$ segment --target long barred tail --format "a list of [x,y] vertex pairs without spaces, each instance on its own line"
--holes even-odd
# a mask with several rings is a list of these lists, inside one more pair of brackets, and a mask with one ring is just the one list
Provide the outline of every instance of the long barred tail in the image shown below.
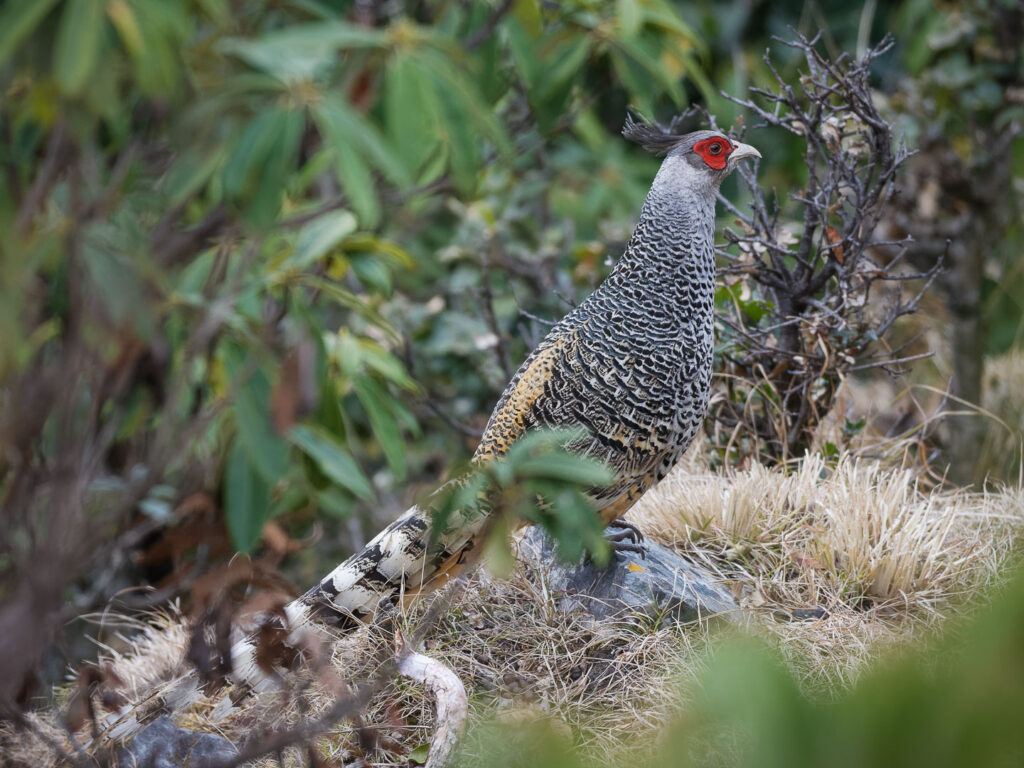
[[486,521],[486,514],[478,510],[473,517],[475,524],[461,515],[449,524],[447,532],[436,536],[432,543],[429,512],[417,506],[412,508],[381,532],[359,552],[340,565],[298,601],[310,607],[315,619],[342,629],[354,621],[364,621],[370,617],[381,599],[402,593],[408,598],[441,586],[475,560],[477,540]]
[[[293,634],[311,628],[350,629],[369,620],[382,599],[411,601],[419,595],[442,586],[474,562],[481,548],[478,544],[488,520],[485,509],[477,509],[471,515],[455,514],[443,533],[432,535],[430,511],[415,505],[383,530],[361,550],[342,563],[304,595],[285,607],[288,625]],[[249,637],[237,642],[232,649],[232,681],[255,690],[270,686],[268,678],[255,662],[255,638]]]
[[[471,515],[455,514],[445,532],[431,539],[429,510],[413,507],[380,533],[360,551],[341,564],[304,595],[285,607],[289,632],[288,643],[297,649],[302,647],[302,632],[351,629],[372,618],[375,609],[383,598],[409,601],[418,595],[442,586],[474,562],[489,516],[480,509]],[[182,710],[196,700],[201,688],[198,676],[193,669],[151,693],[144,701],[127,707],[107,722],[105,738],[116,740],[130,737],[143,724],[158,715]],[[249,635],[232,646],[232,692],[221,699],[212,716],[214,722],[226,716],[248,693],[277,686],[276,677],[264,671],[257,662],[257,637]]]

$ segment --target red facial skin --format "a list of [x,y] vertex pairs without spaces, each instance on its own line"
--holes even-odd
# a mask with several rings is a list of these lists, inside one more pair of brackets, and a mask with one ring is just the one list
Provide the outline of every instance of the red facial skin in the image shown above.
[[734,149],[730,141],[724,137],[715,136],[696,143],[692,149],[701,157],[710,168],[717,170],[723,170],[726,166],[728,156]]

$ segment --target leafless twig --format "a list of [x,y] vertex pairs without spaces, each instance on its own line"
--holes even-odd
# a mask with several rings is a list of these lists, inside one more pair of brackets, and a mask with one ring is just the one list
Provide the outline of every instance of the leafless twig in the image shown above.
[[[819,51],[817,38],[799,36],[794,40],[775,40],[801,54],[803,69],[796,84],[779,72],[767,51],[764,60],[775,81],[773,88],[751,88],[752,98],[724,96],[759,118],[762,126],[785,130],[802,140],[807,186],[790,194],[792,206],[772,205],[757,182],[755,169],[741,168],[739,173],[751,196],[749,214],[721,199],[740,228],[724,230],[730,248],[720,251],[727,263],[722,273],[728,299],[719,310],[720,367],[719,390],[706,426],[713,440],[731,451],[744,444],[738,456],[754,454],[762,460],[782,461],[804,454],[821,419],[830,411],[844,374],[877,366],[897,373],[896,366],[924,356],[891,350],[882,340],[899,318],[913,312],[940,268],[910,274],[896,269],[907,244],[882,238],[878,222],[894,193],[896,176],[909,154],[873,101],[869,78],[871,63],[894,46],[888,37],[856,59],[844,54],[833,60]],[[915,279],[925,286],[906,300],[900,285]],[[886,301],[875,295],[884,284]]]

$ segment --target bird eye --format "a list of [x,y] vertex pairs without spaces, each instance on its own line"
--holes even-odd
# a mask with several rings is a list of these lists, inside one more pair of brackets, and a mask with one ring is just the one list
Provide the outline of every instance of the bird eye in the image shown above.
[[718,142],[713,142],[709,147],[709,153],[716,156],[722,153],[722,144]]

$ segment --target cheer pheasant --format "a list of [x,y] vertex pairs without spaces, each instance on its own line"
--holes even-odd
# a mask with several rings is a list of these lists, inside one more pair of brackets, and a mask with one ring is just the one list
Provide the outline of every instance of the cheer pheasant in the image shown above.
[[[691,443],[703,420],[709,395],[713,350],[713,304],[715,268],[713,241],[716,192],[723,179],[745,158],[760,157],[758,150],[710,130],[681,135],[628,120],[623,134],[665,157],[649,192],[637,226],[621,259],[597,290],[555,326],[515,374],[493,412],[474,457],[476,463],[502,457],[512,443],[533,427],[575,427],[583,434],[570,448],[607,462],[615,471],[615,482],[593,494],[596,506],[606,523],[616,519],[673,466]],[[295,629],[313,621],[342,628],[370,616],[381,599],[436,588],[467,565],[486,525],[486,514],[468,517],[430,546],[430,519],[427,511],[415,506],[286,609],[289,626]],[[238,642],[233,649],[233,680],[259,688],[266,678],[256,665],[253,641]]]
[[[615,471],[615,482],[594,494],[595,505],[607,524],[621,515],[680,459],[701,426],[708,401],[713,353],[714,227],[716,189],[743,158],[761,157],[757,150],[714,131],[701,131],[681,136],[628,120],[623,134],[665,157],[646,199],[638,224],[621,259],[598,289],[554,327],[514,375],[493,412],[473,459],[477,462],[498,458],[531,427],[578,427],[586,433],[571,449],[607,462]],[[312,618],[341,628],[371,614],[380,600],[403,590],[406,596],[444,583],[470,561],[487,520],[482,514],[448,532],[429,550],[429,512],[414,506],[287,609],[290,624],[297,627]],[[242,642],[235,649],[236,674],[245,680],[253,670],[251,649]]]

